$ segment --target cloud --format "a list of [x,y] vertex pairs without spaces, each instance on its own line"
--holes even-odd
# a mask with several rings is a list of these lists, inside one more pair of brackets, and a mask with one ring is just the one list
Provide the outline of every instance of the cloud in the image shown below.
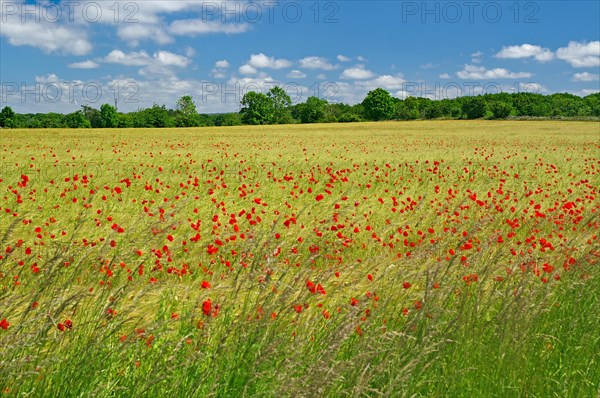
[[224,23],[216,21],[211,21],[200,19],[187,19],[185,20],[177,20],[172,23],[169,28],[169,32],[176,35],[196,36],[201,35],[218,33],[231,34],[238,34],[246,32],[250,29],[250,25],[247,23],[232,24],[234,23]]
[[248,64],[247,64],[240,66],[239,71],[240,73],[246,75],[253,75],[258,73],[257,69],[252,66]]
[[377,88],[382,88],[388,90],[397,90],[403,88],[405,81],[401,75],[391,76],[393,75],[382,75],[370,80],[365,80],[355,83],[359,86],[364,87],[370,90]]
[[273,57],[269,57],[262,53],[257,54],[252,54],[247,64],[257,69],[265,68],[274,69],[280,69],[289,67],[293,64],[291,61],[284,59],[276,59]]
[[189,46],[185,48],[185,55],[189,58],[193,57],[196,53],[196,50],[193,48]]
[[337,68],[337,65],[332,65],[326,58],[314,56],[310,56],[304,58],[299,61],[300,67],[307,69],[312,69],[333,70]]
[[585,89],[581,90],[581,96],[585,96],[595,94],[600,92],[600,89],[594,88],[596,89]]
[[179,55],[166,51],[159,51],[154,54],[154,58],[158,63],[166,66],[170,66],[185,67],[189,65],[191,61],[187,57]]
[[163,28],[158,26],[138,23],[139,24],[123,24],[118,26],[117,34],[122,40],[135,47],[139,45],[142,40],[151,40],[161,45],[172,43],[174,40]]
[[68,67],[78,69],[94,69],[99,67],[99,64],[91,60],[87,60],[85,61],[72,63],[68,65]]
[[595,67],[600,66],[600,41],[586,42],[578,43],[580,42],[570,41],[568,46],[557,49],[556,53],[556,57],[567,62],[574,67]]
[[299,70],[292,70],[287,74],[287,78],[296,79],[302,79],[307,77],[307,75],[301,71]]
[[462,79],[510,79],[527,78],[532,76],[532,74],[527,72],[511,72],[506,69],[502,68],[489,69],[489,70],[482,66],[470,65],[465,65],[464,69],[456,73],[457,76]]
[[161,51],[155,52],[152,57],[144,51],[125,53],[120,50],[112,50],[107,56],[103,58],[103,62],[119,64],[129,66],[146,66],[154,64],[165,66],[170,66],[185,67],[189,65],[191,61],[186,57],[166,51]]
[[127,54],[120,50],[112,50],[107,56],[103,58],[103,62],[110,63],[119,64],[129,66],[142,66],[150,64],[152,61],[151,57],[144,51],[136,52],[132,52]]
[[217,79],[224,79],[227,77],[226,70],[217,68],[213,69],[212,69],[210,73],[210,76]]
[[483,52],[482,52],[479,51],[472,54],[471,55],[472,59],[471,60],[472,63],[477,63],[477,64],[481,63],[481,57],[483,56]]
[[215,68],[221,68],[225,69],[230,67],[230,63],[226,60],[220,60],[215,63]]
[[356,67],[344,70],[340,76],[341,79],[361,80],[366,79],[370,79],[375,75],[372,71],[364,69],[361,65]]
[[503,59],[520,59],[533,57],[535,59],[540,62],[546,62],[552,60],[554,57],[554,53],[547,48],[543,48],[540,46],[528,44],[522,44],[522,45],[502,47],[504,48],[494,56]]
[[444,74],[440,74],[438,77],[442,79],[449,79],[450,77],[451,76],[447,73],[442,73]]
[[126,53],[120,50],[113,50],[106,56],[100,62],[130,66],[139,66],[144,67],[139,70],[140,75],[147,76],[159,76],[163,78],[166,76],[173,77],[175,76],[170,67],[184,68],[190,64],[191,60],[184,56],[176,54],[163,50],[156,52],[151,56],[144,51]]
[[[141,41],[150,40],[162,45],[174,42],[172,35],[178,35],[193,36],[216,33],[233,34],[242,33],[250,29],[249,25],[244,23],[240,24],[224,23],[215,14],[215,20],[201,19],[185,19],[175,20],[169,24],[164,16],[171,14],[181,14],[185,13],[192,14],[202,13],[205,2],[201,1],[171,0],[167,1],[144,1],[135,3],[134,13],[130,16],[133,23],[117,23],[117,35],[134,46],[138,46]],[[99,2],[104,10],[102,22],[114,24],[114,8],[109,8],[113,4],[109,2]],[[125,8],[125,13],[131,9]]]
[[578,82],[585,82],[596,81],[600,80],[600,75],[587,72],[584,72],[580,73],[575,73],[573,77],[573,81]]
[[433,69],[439,67],[439,64],[427,63],[419,65],[420,70],[421,69]]
[[337,55],[337,60],[341,62],[349,62],[351,59],[349,57],[342,55]]
[[14,46],[28,46],[37,48],[48,54],[53,53],[79,55],[87,55],[92,49],[92,44],[87,38],[87,33],[79,26],[73,25],[69,26],[65,26],[42,19],[36,22],[33,18],[29,18],[24,22],[22,22],[20,13],[9,14],[5,12],[4,5],[0,9],[0,37],[3,36],[7,38],[8,43]]

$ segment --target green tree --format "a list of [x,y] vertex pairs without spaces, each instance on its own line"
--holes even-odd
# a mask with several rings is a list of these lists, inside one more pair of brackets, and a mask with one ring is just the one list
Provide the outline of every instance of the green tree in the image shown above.
[[395,103],[394,99],[389,92],[381,88],[377,88],[377,89],[370,91],[362,102],[366,118],[370,120],[388,120],[393,117],[395,109]]
[[15,127],[15,120],[14,120],[16,115],[12,108],[8,106],[5,106],[0,113],[0,127],[5,127],[10,128]]
[[89,120],[85,116],[82,110],[78,110],[65,116],[65,121],[66,125],[70,128],[91,128],[91,124]]
[[290,107],[292,102],[290,97],[285,90],[278,86],[274,86],[276,87],[271,88],[267,94],[267,97],[272,100],[273,105],[274,115],[273,122],[277,124],[284,124],[293,122],[290,111]]
[[215,116],[214,119],[214,125],[217,126],[237,126],[242,124],[240,114],[236,113],[228,113],[224,114],[220,114]]
[[182,127],[195,127],[199,125],[199,120],[197,110],[193,100],[192,96],[188,95],[184,95],[177,101],[176,108],[176,125]]
[[173,127],[175,123],[168,110],[165,105],[160,106],[154,102],[153,107],[142,110],[142,117],[144,121],[145,127],[153,127],[158,128],[169,127]]
[[92,128],[101,128],[102,126],[102,121],[100,113],[100,111],[91,107],[86,105],[82,105],[82,111],[85,117],[90,123]]
[[116,108],[108,104],[103,104],[100,109],[101,127],[106,128],[112,128],[117,127],[118,123],[118,114]]
[[440,117],[444,118],[459,119],[462,117],[462,109],[461,105],[457,100],[453,99],[443,99],[437,102],[438,109],[440,110]]
[[482,96],[469,97],[464,97],[462,100],[462,110],[464,114],[467,119],[478,119],[486,117],[488,114],[488,104]]
[[305,103],[298,105],[296,112],[297,116],[301,123],[316,123],[322,121],[325,115],[325,111],[328,104],[326,100],[322,99],[312,96],[310,96]]
[[590,109],[590,114],[591,116],[600,117],[600,93],[595,93],[584,97],[584,100],[587,105]]
[[273,101],[266,94],[251,91],[244,95],[241,102],[242,108],[240,112],[242,115],[242,121],[244,124],[261,125],[273,123],[275,113]]
[[417,119],[421,116],[418,107],[418,102],[417,98],[413,97],[408,97],[404,100],[398,101],[395,105],[395,118],[399,120],[412,120]]
[[489,107],[491,114],[492,119],[505,119],[509,117],[514,110],[514,107],[510,103],[503,101],[492,101],[489,103]]

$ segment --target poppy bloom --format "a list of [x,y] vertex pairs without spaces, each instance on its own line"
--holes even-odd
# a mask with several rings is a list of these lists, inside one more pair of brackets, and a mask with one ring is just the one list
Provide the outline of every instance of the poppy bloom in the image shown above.
[[209,316],[211,312],[212,308],[212,303],[210,299],[208,299],[204,301],[202,305],[202,310],[204,314],[204,315]]
[[327,294],[326,293],[324,289],[320,283],[318,285],[317,283],[316,290],[317,292],[323,295]]
[[316,293],[316,287],[314,283],[309,280],[306,282],[306,286],[308,290],[312,293]]
[[0,328],[7,330],[10,325],[6,318],[3,318],[0,322]]

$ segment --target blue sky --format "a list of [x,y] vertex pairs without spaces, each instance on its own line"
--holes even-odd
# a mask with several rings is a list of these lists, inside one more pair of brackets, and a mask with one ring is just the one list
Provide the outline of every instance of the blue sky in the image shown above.
[[600,1],[313,1],[237,1],[227,0],[205,1],[44,1],[0,0],[0,108],[8,104],[17,112],[72,112],[84,104],[95,107],[118,100],[119,111],[130,111],[157,103],[173,108],[177,99],[186,93],[193,96],[200,113],[238,111],[240,98],[247,91],[266,91],[277,84],[284,87],[295,102],[304,102],[310,95],[352,104],[360,102],[369,90],[382,86],[396,97],[423,96],[435,99],[483,93],[524,91],[542,93],[569,92],[582,96],[600,91]]

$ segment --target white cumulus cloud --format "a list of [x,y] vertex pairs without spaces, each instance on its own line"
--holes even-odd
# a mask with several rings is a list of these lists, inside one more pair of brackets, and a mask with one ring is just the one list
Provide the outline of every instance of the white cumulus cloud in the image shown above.
[[257,69],[252,66],[248,64],[247,64],[240,66],[239,71],[240,73],[246,75],[253,75],[257,73]]
[[301,79],[306,78],[307,75],[301,71],[299,70],[292,70],[287,74],[287,78],[296,79]]
[[345,69],[340,76],[341,79],[352,80],[360,80],[369,79],[375,76],[372,71],[364,69],[363,67],[357,66],[357,67]]
[[248,60],[248,65],[258,69],[264,68],[275,69],[280,69],[289,67],[293,64],[291,61],[284,59],[277,59],[274,57],[269,57],[262,53],[257,54],[252,54],[249,61]]
[[584,72],[580,73],[575,73],[573,77],[573,80],[577,82],[585,82],[596,81],[600,80],[600,75],[587,72]]
[[326,58],[314,56],[310,56],[302,59],[299,62],[301,68],[308,69],[335,70],[337,67],[329,62]]
[[91,60],[87,60],[85,61],[72,63],[68,65],[68,67],[78,69],[94,69],[99,67],[99,64]]
[[169,28],[169,32],[176,35],[182,35],[193,36],[218,33],[231,34],[238,34],[246,32],[250,29],[250,25],[247,23],[240,23],[236,24],[232,23],[223,23],[219,21],[212,21],[200,19],[189,19],[185,20],[179,20],[172,22]]
[[540,62],[546,62],[552,60],[554,57],[554,53],[547,48],[542,48],[541,46],[528,44],[524,44],[520,45],[510,46],[505,47],[499,52],[496,55],[497,58],[508,59],[514,59],[533,58]]
[[527,72],[512,72],[506,69],[502,68],[487,69],[483,66],[469,65],[465,65],[464,69],[456,73],[457,76],[462,79],[510,79],[527,78],[532,76],[532,74]]
[[587,42],[579,43],[581,42],[570,41],[568,46],[557,49],[556,53],[556,57],[567,62],[574,67],[595,67],[600,66],[600,41]]

